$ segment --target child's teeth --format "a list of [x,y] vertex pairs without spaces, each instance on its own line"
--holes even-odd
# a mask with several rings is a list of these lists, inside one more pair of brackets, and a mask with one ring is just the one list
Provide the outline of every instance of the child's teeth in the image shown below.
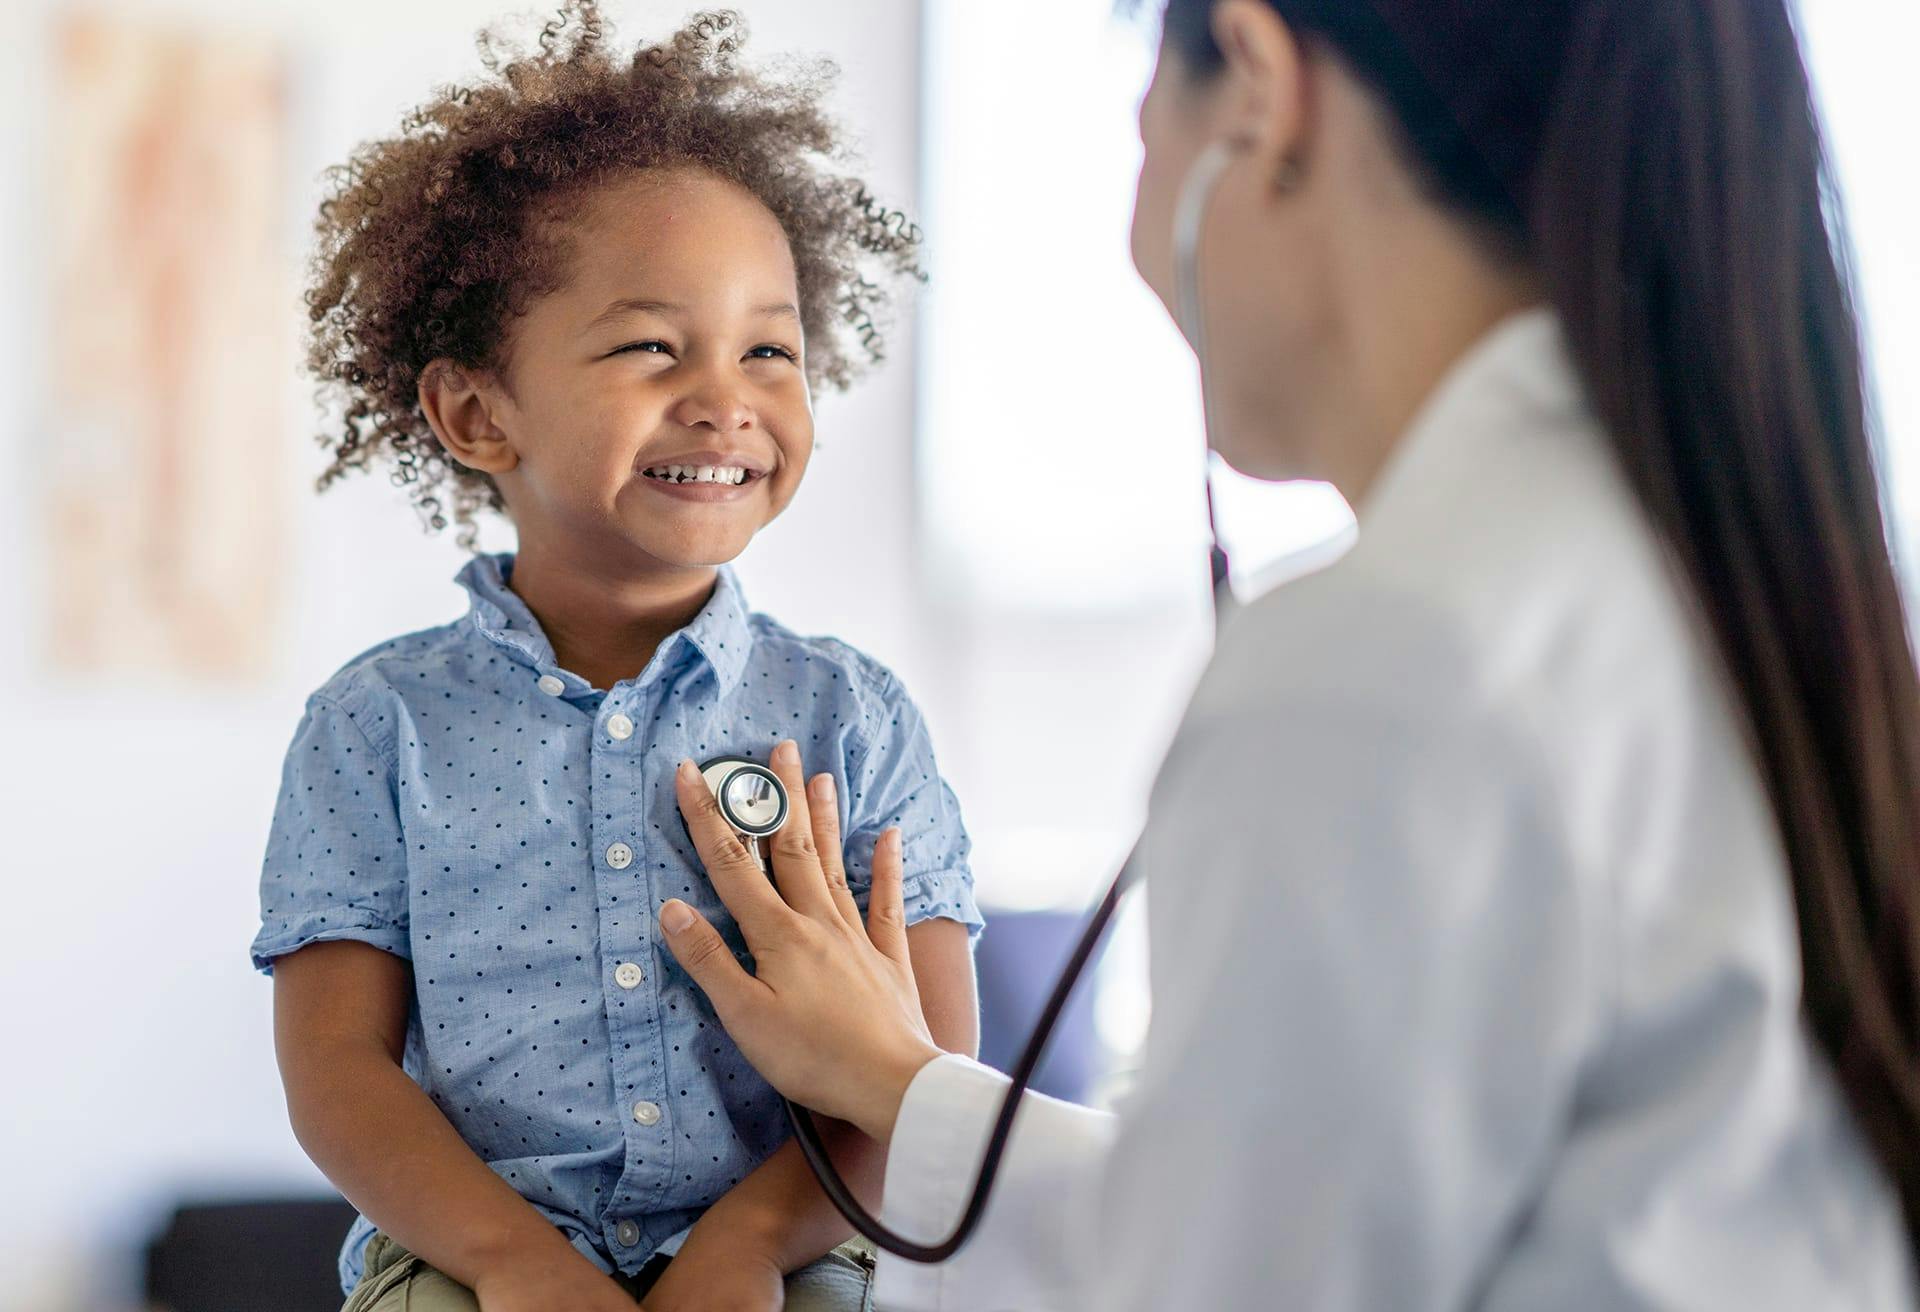
[[725,467],[669,465],[654,467],[646,471],[651,476],[667,481],[713,483],[724,485],[739,485],[744,483],[748,473],[743,467]]

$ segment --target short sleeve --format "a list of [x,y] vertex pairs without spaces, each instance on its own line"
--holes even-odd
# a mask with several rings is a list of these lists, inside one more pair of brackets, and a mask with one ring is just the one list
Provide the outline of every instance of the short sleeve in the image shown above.
[[261,927],[250,949],[255,968],[270,975],[274,959],[316,942],[343,939],[364,942],[405,959],[409,957],[405,853],[391,770],[345,709],[327,698],[312,698],[288,751],[260,885]]
[[849,765],[846,860],[849,883],[864,910],[872,877],[871,860],[875,841],[890,826],[902,829],[904,874],[903,891],[907,924],[940,917],[964,923],[975,937],[985,924],[974,898],[969,842],[956,796],[938,772],[925,719],[895,678],[889,675],[877,691],[864,750]]

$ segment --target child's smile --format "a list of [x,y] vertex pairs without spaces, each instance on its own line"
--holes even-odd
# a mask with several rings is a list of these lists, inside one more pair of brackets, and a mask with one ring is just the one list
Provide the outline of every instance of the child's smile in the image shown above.
[[648,464],[641,473],[665,494],[686,500],[713,502],[736,500],[747,494],[750,484],[766,476],[766,470],[756,467],[748,458],[714,450],[702,450]]

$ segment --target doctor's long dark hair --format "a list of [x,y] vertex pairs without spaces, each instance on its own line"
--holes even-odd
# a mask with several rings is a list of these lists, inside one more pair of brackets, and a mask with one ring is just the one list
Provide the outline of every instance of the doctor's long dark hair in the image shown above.
[[[1879,501],[1856,319],[1830,219],[1829,171],[1800,49],[1784,0],[1268,0],[1305,40],[1338,58],[1383,100],[1411,162],[1440,202],[1525,251],[1563,320],[1583,379],[1632,485],[1700,603],[1734,687],[1790,862],[1803,962],[1805,1019],[1902,1201],[1911,1241],[1920,1246],[1920,688]],[[1165,40],[1201,75],[1222,65],[1209,28],[1211,0],[1169,0]]]

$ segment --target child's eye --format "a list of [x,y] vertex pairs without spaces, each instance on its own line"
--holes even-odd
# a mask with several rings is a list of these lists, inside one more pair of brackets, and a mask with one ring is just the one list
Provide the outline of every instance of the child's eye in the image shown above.
[[635,352],[662,354],[671,354],[670,348],[664,342],[657,340],[651,340],[626,344],[616,349],[612,354]]
[[795,352],[785,347],[774,344],[764,344],[751,349],[748,354],[749,358],[764,359],[782,358],[796,363],[798,358]]

